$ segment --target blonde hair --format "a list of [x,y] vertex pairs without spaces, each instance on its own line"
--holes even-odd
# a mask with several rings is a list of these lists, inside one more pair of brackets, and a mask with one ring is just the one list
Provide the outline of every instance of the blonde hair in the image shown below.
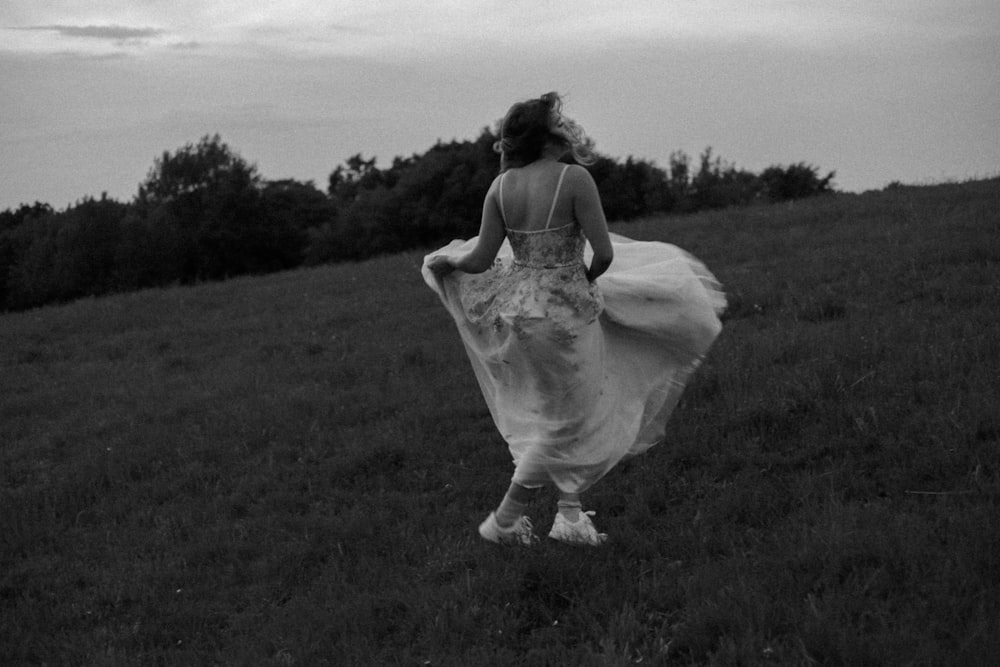
[[493,148],[501,153],[501,171],[529,164],[540,158],[549,142],[561,145],[571,152],[575,161],[582,164],[592,164],[596,158],[592,149],[593,143],[579,124],[562,114],[562,100],[556,92],[550,92],[535,99],[517,103],[511,107],[501,123],[500,138]]

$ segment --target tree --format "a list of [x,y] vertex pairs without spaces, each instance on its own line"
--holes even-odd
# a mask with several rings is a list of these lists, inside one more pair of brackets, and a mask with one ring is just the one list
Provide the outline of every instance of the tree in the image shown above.
[[307,253],[309,263],[341,259],[359,259],[376,254],[429,245],[449,238],[474,234],[478,227],[483,199],[498,171],[499,157],[492,149],[496,136],[484,127],[475,141],[439,141],[424,154],[403,158],[397,157],[388,169],[379,169],[374,158],[367,160],[358,154],[348,158],[346,166],[337,166],[328,179],[328,193],[337,212],[336,220],[310,232],[310,244]]
[[0,308],[8,308],[12,306],[11,286],[13,273],[30,244],[31,232],[27,230],[38,221],[46,219],[54,213],[50,205],[35,201],[34,205],[21,204],[16,210],[8,209],[0,212]]
[[286,266],[275,252],[274,239],[262,202],[260,178],[254,165],[249,164],[222,142],[219,135],[205,136],[196,144],[188,144],[173,154],[166,152],[157,160],[139,189],[135,204],[142,218],[174,226],[177,231],[183,264],[181,272],[182,280],[189,281],[222,278],[226,276],[274,270]]
[[0,233],[13,230],[22,224],[23,222],[44,217],[53,213],[53,209],[49,204],[36,201],[33,205],[21,204],[16,210],[8,209],[0,212]]
[[100,200],[87,198],[57,216],[56,253],[53,259],[55,274],[55,287],[58,299],[69,299],[87,295],[97,295],[112,291],[117,288],[116,281],[115,258],[121,235],[121,223],[128,211],[127,205],[103,195]]
[[763,185],[763,190],[768,199],[773,202],[802,198],[832,192],[832,181],[835,175],[833,170],[821,179],[817,167],[801,162],[784,167],[777,165],[769,167],[762,172],[760,178]]
[[700,157],[700,167],[691,180],[690,197],[694,210],[711,209],[748,204],[758,197],[761,187],[759,178],[751,172],[737,168],[733,165],[724,162],[718,157],[713,158],[711,147],[707,147]]
[[274,259],[287,269],[302,264],[307,255],[311,230],[321,228],[334,222],[336,218],[336,211],[333,202],[311,182],[301,182],[290,179],[267,182],[262,190],[263,204],[273,242]]
[[186,195],[212,188],[219,188],[226,182],[246,182],[256,185],[259,181],[255,166],[249,164],[231,150],[217,134],[212,136],[205,135],[197,144],[189,143],[172,154],[166,151],[154,163],[145,180],[139,187],[138,202],[144,204],[160,204],[179,199]]
[[[230,149],[216,134],[157,157],[131,204],[88,198],[60,213],[39,202],[0,212],[0,308],[23,308],[88,294],[271,271],[331,261],[358,260],[378,254],[434,245],[458,237],[470,237],[478,229],[484,197],[499,170],[499,156],[493,149],[499,130],[485,127],[474,141],[437,141],[426,153],[394,158],[390,166],[379,169],[375,158],[356,153],[330,173],[325,194],[312,183],[287,179],[263,182],[255,167]],[[631,156],[623,161],[600,155],[588,169],[596,182],[609,221],[624,220],[661,212],[685,212],[743,204],[759,199],[782,201],[831,191],[834,171],[821,178],[816,167],[804,163],[770,167],[759,175],[728,165],[706,148],[695,165],[683,151],[671,152],[668,169]]]
[[0,291],[3,307],[26,308],[88,295],[100,294],[117,289],[115,257],[120,238],[121,222],[129,206],[103,196],[99,200],[87,198],[61,212],[52,212],[48,206],[35,208],[36,213],[26,215],[19,225],[0,234],[0,255],[4,265]]
[[366,161],[360,152],[348,158],[345,165],[337,166],[328,178],[328,193],[330,197],[346,205],[354,201],[361,190],[373,189],[381,185],[384,179],[383,174],[376,166],[376,157]]
[[179,230],[164,207],[158,207],[145,216],[140,216],[133,207],[122,221],[120,240],[115,256],[119,290],[132,290],[179,282],[183,280],[184,261]]

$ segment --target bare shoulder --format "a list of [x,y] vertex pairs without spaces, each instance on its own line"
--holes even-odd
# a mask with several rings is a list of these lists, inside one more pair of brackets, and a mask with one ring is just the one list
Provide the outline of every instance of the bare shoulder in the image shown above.
[[486,199],[493,198],[498,196],[499,185],[502,174],[495,176],[486,194]]
[[565,187],[571,192],[573,196],[593,196],[597,191],[596,183],[593,177],[585,167],[577,164],[571,164],[566,171],[565,178]]
[[570,164],[566,170],[566,175],[565,179],[568,184],[575,187],[588,187],[594,185],[594,179],[587,169],[581,165],[577,164]]

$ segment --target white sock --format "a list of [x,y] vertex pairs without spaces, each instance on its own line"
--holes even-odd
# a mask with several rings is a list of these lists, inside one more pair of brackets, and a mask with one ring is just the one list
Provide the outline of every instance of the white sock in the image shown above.
[[579,520],[582,507],[580,500],[566,500],[560,499],[557,503],[558,511],[563,517],[567,521],[571,523],[575,523]]
[[527,503],[516,500],[509,494],[506,494],[496,511],[496,517],[498,525],[503,528],[509,527],[523,515],[527,505]]

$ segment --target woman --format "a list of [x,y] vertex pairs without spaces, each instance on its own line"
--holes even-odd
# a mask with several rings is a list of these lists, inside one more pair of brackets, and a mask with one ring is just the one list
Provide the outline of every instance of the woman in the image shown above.
[[570,151],[578,162],[591,163],[590,142],[575,123],[562,115],[559,95],[552,93],[512,106],[501,125],[501,172],[486,195],[478,238],[454,242],[425,258],[423,274],[454,318],[492,415],[512,454],[516,468],[504,499],[479,527],[480,536],[494,542],[530,545],[536,538],[524,509],[536,489],[552,483],[559,491],[558,510],[549,536],[562,542],[598,546],[606,540],[581,506],[580,495],[625,457],[640,453],[662,438],[665,423],[688,378],[722,328],[717,316],[726,303],[715,279],[698,261],[672,245],[634,241],[609,234],[595,183],[584,167],[558,162]]

